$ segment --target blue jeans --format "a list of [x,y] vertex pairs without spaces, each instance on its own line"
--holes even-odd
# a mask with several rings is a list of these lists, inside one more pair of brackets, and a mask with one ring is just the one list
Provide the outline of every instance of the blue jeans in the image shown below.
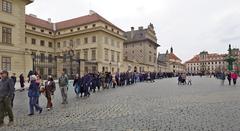
[[29,104],[30,110],[30,114],[34,114],[34,106],[37,112],[38,111],[42,110],[42,109],[38,104],[38,97],[29,97]]

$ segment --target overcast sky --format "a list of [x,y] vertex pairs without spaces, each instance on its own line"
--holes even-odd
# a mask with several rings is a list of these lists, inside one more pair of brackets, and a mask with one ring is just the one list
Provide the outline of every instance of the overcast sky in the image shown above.
[[52,22],[56,22],[82,16],[88,14],[89,10],[93,10],[104,17],[117,26],[128,32],[133,25],[136,29],[139,26],[147,27],[150,22],[154,24],[157,35],[158,43],[162,46],[157,50],[161,53],[165,53],[167,49],[173,46],[175,54],[185,61],[197,54],[201,51],[205,50],[216,53],[227,53],[228,44],[231,43],[233,47],[240,48],[240,0],[35,0],[35,2],[27,6],[26,11],[27,15],[31,13],[36,15],[40,18],[47,20],[47,18],[52,18]]

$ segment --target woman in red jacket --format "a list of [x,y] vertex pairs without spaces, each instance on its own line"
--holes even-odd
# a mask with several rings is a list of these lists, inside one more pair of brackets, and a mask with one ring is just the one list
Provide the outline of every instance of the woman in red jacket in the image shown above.
[[231,74],[231,78],[233,79],[233,84],[236,85],[237,80],[238,76],[239,75],[235,72]]

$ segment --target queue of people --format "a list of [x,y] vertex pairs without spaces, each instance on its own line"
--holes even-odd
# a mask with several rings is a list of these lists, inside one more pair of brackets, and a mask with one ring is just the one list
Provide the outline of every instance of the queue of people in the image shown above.
[[[91,93],[93,93],[97,91],[104,90],[111,88],[122,87],[132,85],[138,82],[155,82],[155,79],[169,78],[173,77],[178,76],[178,84],[188,85],[192,85],[191,77],[184,73],[180,74],[155,72],[140,72],[142,73],[134,72],[118,72],[114,73],[108,72],[87,73],[82,76],[76,74],[75,79],[74,77],[73,85],[70,85],[68,76],[63,69],[61,76],[58,78],[58,83],[61,94],[62,100],[62,104],[64,105],[68,104],[68,94],[69,86],[73,86],[77,97],[89,97]],[[48,76],[48,77],[44,84],[39,73],[30,71],[28,75],[28,81],[30,84],[28,89],[29,107],[29,116],[34,115],[37,111],[40,115],[44,109],[39,104],[39,98],[42,93],[46,97],[47,103],[46,107],[48,111],[53,110],[53,104],[52,99],[54,94],[56,90],[56,84],[52,76]],[[10,78],[7,71],[2,71],[0,74],[0,127],[3,125],[4,121],[3,121],[5,116],[9,116],[9,125],[12,125],[14,120],[12,109],[15,94],[16,74],[13,74]],[[226,75],[224,72],[219,75],[219,77],[222,81],[222,86],[227,76],[228,81],[230,86],[232,80],[235,86],[237,81],[238,76],[236,72],[230,72]],[[24,90],[25,82],[24,78],[22,73],[19,77],[20,83],[21,91]]]

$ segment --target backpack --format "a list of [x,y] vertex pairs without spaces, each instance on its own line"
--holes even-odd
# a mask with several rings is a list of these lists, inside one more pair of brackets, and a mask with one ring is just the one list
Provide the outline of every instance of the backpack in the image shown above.
[[65,76],[61,76],[59,79],[59,86],[66,86],[68,83],[67,77]]

